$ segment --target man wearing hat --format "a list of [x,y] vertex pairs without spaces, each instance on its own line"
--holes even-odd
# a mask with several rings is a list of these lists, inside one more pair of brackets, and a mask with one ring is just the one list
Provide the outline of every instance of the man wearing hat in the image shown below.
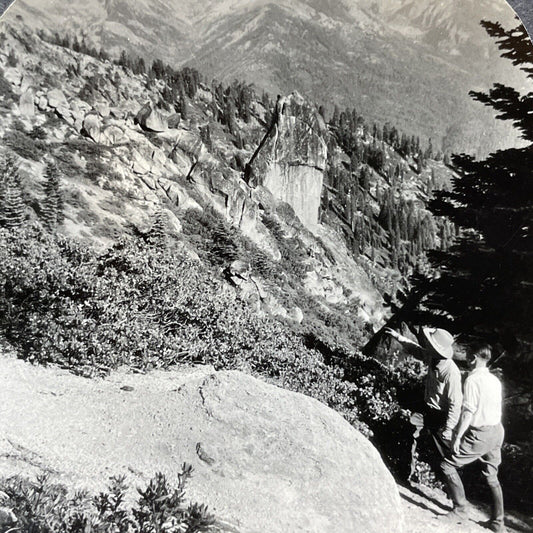
[[421,327],[417,335],[418,343],[389,328],[384,331],[403,345],[414,356],[424,361],[428,366],[428,371],[425,381],[424,406],[422,413],[414,413],[409,421],[415,426],[411,451],[411,464],[409,480],[415,472],[417,442],[422,429],[426,428],[432,436],[441,458],[450,446],[453,432],[459,420],[462,403],[462,393],[461,374],[453,359],[453,346],[454,338],[448,331],[438,328]]
[[498,478],[498,468],[501,462],[501,449],[504,437],[504,430],[501,422],[502,416],[502,386],[500,380],[487,369],[493,352],[488,344],[481,344],[470,350],[467,356],[467,361],[471,369],[464,386],[464,397],[459,424],[455,430],[450,451],[441,463],[441,469],[447,482],[449,493],[454,503],[454,510],[449,514],[458,519],[467,519],[469,512],[469,505],[466,499],[463,485],[457,469],[479,460],[482,464],[482,472],[492,495],[492,515],[486,527],[497,533],[504,533],[504,507],[502,490]]

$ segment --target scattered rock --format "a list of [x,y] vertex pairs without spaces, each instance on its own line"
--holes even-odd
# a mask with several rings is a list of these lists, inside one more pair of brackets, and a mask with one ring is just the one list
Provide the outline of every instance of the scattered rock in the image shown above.
[[12,526],[18,522],[18,520],[12,509],[7,507],[0,507],[0,527],[3,532],[6,527]]
[[126,115],[125,111],[121,109],[116,107],[112,107],[111,109],[110,107],[110,116],[117,119],[123,119],[127,116]]
[[164,167],[168,158],[164,151],[158,148],[152,151],[151,158],[154,163],[155,164],[159,166]]
[[141,176],[150,173],[151,169],[151,164],[138,150],[134,149],[132,155],[132,168],[133,172]]
[[181,120],[181,115],[178,113],[177,113],[170,115],[168,118],[168,128],[171,129],[175,129],[179,127]]
[[48,103],[48,99],[43,95],[44,96],[40,96],[37,103],[37,106],[40,111],[46,111],[49,107]]
[[56,88],[49,91],[47,94],[48,105],[55,109],[61,108],[62,109],[66,108],[66,109],[70,108],[65,94],[61,90]]
[[110,113],[110,107],[108,103],[106,102],[100,102],[95,105],[95,109],[99,115],[103,118],[109,117]]
[[4,70],[4,78],[10,83],[18,87],[21,84],[22,80],[22,72],[16,67],[9,67]]
[[124,139],[124,133],[122,129],[115,125],[110,125],[103,130],[102,135],[102,139],[104,143],[110,146],[117,144]]
[[289,317],[290,319],[299,324],[302,322],[304,317],[303,312],[298,306],[296,306],[290,310]]
[[19,102],[19,110],[22,115],[29,117],[34,116],[35,112],[35,104],[34,102],[35,98],[34,94],[33,89],[29,88],[21,95]]
[[70,124],[73,125],[74,123],[74,119],[70,110],[70,106],[58,105],[55,109],[56,113],[62,118]]
[[80,107],[77,101],[72,101],[70,107],[71,114],[75,121],[83,121],[85,114],[84,110]]
[[81,133],[85,135],[92,139],[95,143],[100,143],[101,139],[101,124],[99,116],[93,113],[86,116],[83,122]]
[[230,278],[236,285],[240,285],[241,281],[249,279],[250,271],[250,265],[242,260],[235,260],[229,265],[228,269],[228,273]]
[[25,74],[24,74],[21,81],[20,85],[20,89],[22,93],[25,92],[34,85],[35,81],[33,78]]
[[165,117],[148,102],[140,109],[135,118],[135,123],[140,125],[140,127],[146,131],[157,132],[162,132],[168,130],[168,125]]

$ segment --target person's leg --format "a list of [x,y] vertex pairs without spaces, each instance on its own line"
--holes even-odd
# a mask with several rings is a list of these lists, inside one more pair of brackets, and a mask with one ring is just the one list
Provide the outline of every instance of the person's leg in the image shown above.
[[462,481],[456,468],[445,459],[441,464],[441,470],[447,485],[448,493],[453,503],[454,508],[451,514],[455,515],[459,518],[468,518],[468,512],[469,504],[466,497]]
[[483,443],[478,437],[477,431],[471,428],[466,433],[463,439],[458,453],[447,456],[441,463],[440,468],[446,482],[449,494],[454,506],[453,510],[450,514],[451,517],[462,519],[468,518],[469,510],[469,504],[466,498],[463,484],[457,469],[478,460],[487,450]]
[[435,471],[439,471],[439,466],[443,458],[448,455],[450,451],[448,445],[440,436],[440,432],[445,422],[446,416],[444,412],[430,409],[427,414],[425,426],[429,432],[431,439],[430,448],[428,451],[428,462]]
[[412,439],[411,452],[411,459],[410,470],[408,478],[408,481],[412,481],[414,475],[416,471],[417,455],[417,447],[419,438],[424,427],[424,414],[416,412],[411,415],[410,419],[410,423],[414,426],[414,431]]
[[494,429],[491,441],[495,443],[493,448],[481,458],[482,466],[482,471],[490,491],[492,498],[492,509],[491,518],[487,526],[493,531],[500,533],[504,531],[504,502],[502,489],[498,477],[498,468],[501,463],[501,449],[504,434],[503,427],[500,426]]

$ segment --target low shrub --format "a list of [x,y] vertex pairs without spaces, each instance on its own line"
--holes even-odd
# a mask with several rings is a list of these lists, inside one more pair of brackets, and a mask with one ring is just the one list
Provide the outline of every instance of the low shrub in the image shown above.
[[0,331],[31,361],[59,364],[81,374],[92,375],[124,364],[143,369],[168,366],[177,363],[209,363],[218,368],[237,368],[263,375],[293,390],[304,392],[335,408],[354,423],[359,420],[357,406],[358,386],[345,380],[342,369],[326,365],[319,351],[305,347],[301,337],[279,322],[258,315],[200,264],[180,256],[171,251],[148,246],[139,241],[122,242],[100,255],[65,238],[51,236],[34,227],[23,231],[0,231],[0,254],[5,258],[0,265]]
[[33,132],[26,132],[24,126],[19,120],[15,120],[3,136],[3,140],[4,144],[20,156],[34,161],[41,161],[46,152],[46,144],[42,139],[34,138]]
[[[176,250],[147,245],[140,240],[123,241],[101,254],[63,237],[53,236],[34,228],[17,231],[0,230],[0,255],[4,258],[0,265],[0,332],[29,360],[42,363],[54,363],[89,376],[123,365],[141,369],[164,367],[178,363],[211,363],[216,369],[238,369],[262,376],[285,388],[312,396],[337,411],[367,436],[377,431],[386,443],[389,439],[388,430],[403,431],[406,425],[396,429],[399,420],[403,422],[397,391],[416,375],[401,368],[394,370],[377,361],[334,346],[330,347],[317,336],[307,337],[276,320],[259,315],[201,263],[182,257]],[[390,447],[384,455],[391,465],[401,464],[405,460],[404,451]],[[212,231],[213,225],[207,224],[204,231]]]
[[11,509],[17,519],[16,526],[13,531],[19,530],[35,533],[159,533],[185,531],[189,533],[200,533],[215,531],[215,517],[208,512],[207,506],[194,503],[186,505],[185,500],[185,487],[192,474],[192,466],[184,464],[178,478],[176,487],[171,486],[162,473],[157,473],[149,482],[146,488],[138,489],[139,497],[137,501],[132,507],[128,507],[125,502],[129,488],[124,477],[112,477],[107,491],[93,497],[85,491],[72,493],[63,485],[50,482],[47,476],[39,476],[35,482],[17,476],[0,480],[0,489],[7,497],[3,503],[5,507]]
[[0,68],[0,96],[2,99],[4,104],[9,104],[15,100],[15,94],[12,89],[11,85],[6,79],[4,75],[4,71]]

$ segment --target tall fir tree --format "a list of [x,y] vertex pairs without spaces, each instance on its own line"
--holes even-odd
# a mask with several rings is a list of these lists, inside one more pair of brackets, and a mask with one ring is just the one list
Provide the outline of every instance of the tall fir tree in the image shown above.
[[[445,321],[458,333],[472,334],[500,342],[511,351],[533,352],[533,330],[530,325],[533,311],[533,93],[522,95],[514,89],[501,84],[496,84],[487,92],[470,92],[474,99],[492,108],[498,113],[497,118],[511,121],[528,144],[523,147],[499,151],[480,161],[464,155],[454,157],[453,161],[458,173],[452,192],[441,191],[431,205],[435,215],[445,215],[462,229],[456,244],[447,251],[436,253],[435,262],[442,274],[433,284],[426,306],[438,320]],[[523,25],[506,31],[499,23],[481,22],[488,34],[496,39],[503,56],[509,58],[533,80],[533,46]]]
[[0,159],[0,225],[9,228],[21,227],[24,221],[25,209],[24,192],[21,178],[18,170],[19,164],[18,160],[13,155],[7,154]]
[[152,216],[152,225],[149,231],[147,236],[148,242],[154,246],[165,248],[168,244],[167,239],[167,217],[165,212],[159,206]]
[[52,162],[48,162],[45,173],[44,192],[44,198],[42,208],[43,220],[46,227],[51,231],[61,224],[64,218],[64,202],[60,182],[60,176],[56,165]]

